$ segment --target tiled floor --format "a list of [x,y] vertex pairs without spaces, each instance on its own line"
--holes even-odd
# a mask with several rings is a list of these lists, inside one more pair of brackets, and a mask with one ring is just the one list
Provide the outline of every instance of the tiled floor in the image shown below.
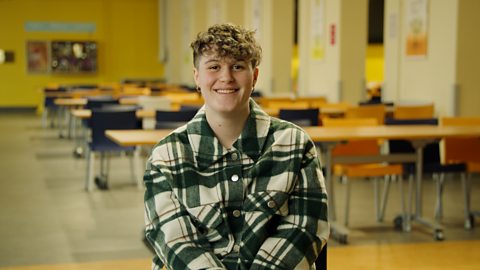
[[[73,157],[74,140],[59,139],[56,129],[42,129],[39,115],[23,113],[0,113],[0,267],[23,265],[37,265],[61,263],[105,261],[120,259],[144,259],[152,256],[142,242],[143,214],[143,193],[131,182],[128,159],[124,157],[116,158],[112,161],[110,176],[110,191],[93,190],[90,194],[84,191],[85,160]],[[371,182],[363,180],[352,183],[351,215],[350,222],[352,229],[349,239],[349,245],[354,246],[412,242],[434,242],[433,237],[429,230],[415,224],[411,233],[400,232],[393,229],[392,220],[400,210],[398,193],[393,185],[385,222],[381,224],[375,222],[373,206],[373,188]],[[444,220],[446,241],[469,239],[480,239],[480,232],[478,228],[468,231],[463,229],[463,202],[461,194],[461,187],[457,179],[448,179],[445,191],[445,205]],[[434,188],[431,180],[426,180],[424,187],[424,212],[427,217],[433,217]],[[337,209],[339,221],[343,220],[343,191],[341,183],[336,183]],[[477,175],[473,182],[473,208],[480,209],[480,183]],[[336,241],[331,241],[330,246],[334,248],[342,248]]]

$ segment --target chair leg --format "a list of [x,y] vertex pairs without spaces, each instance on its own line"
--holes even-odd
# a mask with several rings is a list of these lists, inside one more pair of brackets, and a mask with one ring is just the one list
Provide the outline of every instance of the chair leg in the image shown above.
[[399,175],[398,177],[398,181],[400,196],[401,212],[402,222],[401,226],[403,231],[406,231],[406,226],[407,212],[405,200],[405,196],[403,186],[403,179],[402,175]]
[[47,127],[48,113],[48,108],[44,106],[42,113],[41,121],[42,125],[42,128],[46,128]]
[[103,174],[102,175],[104,178],[106,183],[108,183],[109,177],[110,166],[111,158],[111,153],[105,153],[105,169]]
[[344,177],[343,182],[344,180],[345,188],[345,220],[344,225],[347,226],[348,226],[349,222],[349,214],[350,196],[350,182],[347,177]]
[[411,224],[412,214],[413,198],[414,194],[413,190],[414,182],[414,174],[410,174],[409,176],[408,185],[408,192],[407,203],[406,214],[404,220],[404,231],[408,231],[407,232],[411,231]]
[[143,179],[139,173],[138,173],[141,166],[139,166],[140,161],[141,149],[137,146],[133,152],[133,155],[130,160],[131,172],[132,181],[137,184],[137,189],[142,189],[143,187]]
[[470,206],[470,180],[471,174],[466,175],[465,173],[462,173],[461,176],[462,183],[464,196],[464,205],[465,217],[464,228],[470,230],[468,229],[472,229],[473,226],[472,221],[472,216]]
[[379,214],[377,217],[377,221],[379,222],[383,222],[385,214],[388,198],[389,193],[390,181],[390,176],[386,176],[385,179],[384,183],[384,187],[382,195],[382,200],[380,205]]
[[377,221],[379,220],[380,213],[379,198],[379,190],[378,192],[379,186],[379,181],[378,177],[376,177],[373,179],[374,189],[374,203],[375,213]]
[[435,210],[435,219],[439,222],[442,220],[443,216],[443,198],[444,180],[445,174],[441,173],[443,174],[437,175],[435,176],[436,180],[436,194],[437,196]]
[[93,187],[94,177],[94,166],[95,154],[93,151],[89,150],[86,152],[88,152],[86,156],[87,158],[87,166],[86,183],[86,187],[85,187],[88,192],[92,191]]

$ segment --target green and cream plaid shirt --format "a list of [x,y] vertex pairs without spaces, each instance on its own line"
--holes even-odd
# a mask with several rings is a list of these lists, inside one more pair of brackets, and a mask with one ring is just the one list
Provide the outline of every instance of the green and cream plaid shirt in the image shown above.
[[231,149],[224,148],[217,139],[208,124],[203,109],[187,124],[160,141],[154,148],[147,164],[144,180],[146,186],[145,201],[146,236],[158,255],[153,259],[153,269],[160,269],[164,265],[169,269],[179,270],[190,269],[314,269],[313,263],[329,236],[329,225],[327,219],[327,194],[315,146],[306,133],[300,128],[288,122],[270,117],[250,100],[251,113],[240,136]]

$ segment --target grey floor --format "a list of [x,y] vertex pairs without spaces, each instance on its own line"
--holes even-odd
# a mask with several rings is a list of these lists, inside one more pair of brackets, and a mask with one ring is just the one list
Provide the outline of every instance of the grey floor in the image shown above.
[[[32,113],[14,113],[0,112],[0,267],[8,266],[97,261],[136,258],[149,258],[151,254],[142,242],[143,214],[143,192],[131,183],[129,165],[127,157],[115,158],[112,162],[110,176],[110,191],[93,190],[90,194],[84,191],[85,159],[73,157],[74,140],[60,139],[56,129],[42,128],[40,117]],[[392,220],[400,212],[399,195],[393,185],[384,223],[376,223],[373,205],[373,187],[371,182],[366,180],[352,182],[352,190],[349,244],[354,245],[412,242],[434,242],[431,230],[414,223],[410,233],[396,231],[392,225]],[[480,239],[480,232],[478,228],[468,231],[463,228],[463,201],[459,179],[447,179],[444,199],[445,207],[443,222],[445,229],[445,241],[468,239]],[[433,181],[426,179],[424,187],[424,213],[426,217],[433,217],[434,190]],[[343,221],[343,185],[337,182],[336,188],[338,220]],[[480,183],[477,175],[472,182],[473,195],[472,206],[480,210]],[[331,247],[341,247],[337,242],[331,241]]]

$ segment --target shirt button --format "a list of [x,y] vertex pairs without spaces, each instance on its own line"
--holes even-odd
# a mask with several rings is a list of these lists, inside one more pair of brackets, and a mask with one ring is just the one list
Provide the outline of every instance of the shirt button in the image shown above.
[[233,212],[233,216],[238,218],[239,217],[241,216],[241,211],[239,210],[234,210]]
[[231,176],[231,180],[234,182],[238,181],[239,180],[239,176],[236,174],[235,174]]
[[275,201],[271,200],[269,202],[268,200],[267,206],[270,208],[275,208],[276,206],[276,205]]
[[233,248],[233,251],[237,253],[240,251],[240,246],[237,244],[235,244]]
[[231,159],[233,160],[237,160],[238,158],[238,154],[235,152],[234,151],[231,155]]

